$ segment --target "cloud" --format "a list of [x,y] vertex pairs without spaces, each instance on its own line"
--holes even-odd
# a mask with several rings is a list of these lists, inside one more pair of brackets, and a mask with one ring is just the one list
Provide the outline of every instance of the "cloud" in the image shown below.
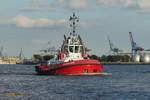
[[97,4],[104,5],[110,7],[118,7],[130,9],[134,10],[138,12],[150,12],[150,1],[148,0],[97,0]]
[[[56,9],[72,9],[70,10],[74,9],[76,10],[77,9],[85,9],[91,6],[93,4],[90,4],[89,0],[55,0],[52,2],[51,3],[46,0],[33,0],[31,3],[20,9],[20,10],[31,11],[41,11],[41,10],[43,11],[47,9],[53,9],[51,10]],[[109,7],[120,7],[126,9],[130,9],[134,10],[138,12],[150,12],[150,1],[148,0],[94,0],[96,1],[98,5],[102,6],[103,5]]]
[[138,12],[150,12],[150,1],[148,0],[123,0],[124,6],[126,8],[131,8],[137,11]]
[[38,27],[58,27],[65,26],[63,25],[67,22],[66,21],[65,19],[50,19],[46,18],[32,19],[25,16],[20,15],[14,18],[6,19],[0,19],[0,24],[13,25],[15,25],[17,27],[29,28]]
[[143,12],[150,12],[150,1],[148,0],[139,0],[138,3],[138,5],[140,9],[139,9],[136,11]]
[[122,0],[122,2],[121,2],[123,7],[126,8],[137,8],[138,4],[137,6],[137,2],[134,1],[136,0],[132,1],[134,0]]
[[46,0],[32,0],[32,2],[19,10],[28,11],[41,11],[42,9],[42,11],[47,9],[51,10],[49,9],[57,8],[58,10],[58,8],[73,9],[84,9],[88,7],[88,0],[54,0],[54,1],[50,3]]
[[[14,18],[8,18],[6,19],[0,18],[0,24],[3,25],[15,25],[16,27],[27,28],[33,28],[35,27],[40,28],[45,28],[43,27],[50,28],[66,27],[67,23],[69,23],[68,19],[55,19],[41,18],[37,18],[35,19],[27,17],[22,15],[19,15]],[[89,21],[85,20],[87,21],[83,21],[78,24],[82,27],[90,27],[95,26],[95,22],[93,21]]]
[[119,0],[97,0],[97,3],[101,5],[110,6],[116,6],[119,2]]
[[88,0],[56,0],[56,4],[66,8],[75,9],[83,9],[88,7]]
[[32,4],[29,4],[19,10],[32,11],[36,11],[41,10],[47,7],[47,2],[43,0],[34,0],[30,3]]
[[78,8],[76,9],[81,8],[87,8],[87,4],[88,6],[87,1],[88,0],[70,0],[70,5],[69,3],[71,9],[72,8]]

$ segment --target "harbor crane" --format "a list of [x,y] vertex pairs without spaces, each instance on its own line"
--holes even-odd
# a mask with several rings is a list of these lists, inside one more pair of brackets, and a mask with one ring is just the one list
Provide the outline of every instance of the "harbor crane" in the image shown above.
[[21,59],[25,59],[25,57],[23,53],[23,49],[21,48],[18,58]]
[[142,51],[150,51],[150,49],[145,49],[142,47],[138,45],[137,44],[134,40],[132,34],[132,32],[129,32],[130,39],[131,45],[131,60],[138,61],[140,61],[140,56],[142,56],[142,55],[146,57],[144,57],[145,60],[143,61],[145,61],[149,60],[149,56],[147,55],[145,55],[145,52],[144,55],[143,54]]
[[124,51],[120,49],[114,46],[114,45],[111,41],[109,37],[109,35],[107,38],[109,43],[110,51],[114,52],[112,53],[114,54],[118,54]]
[[131,51],[132,55],[138,53],[136,52],[144,51],[144,48],[140,46],[138,46],[136,42],[134,40],[132,34],[132,32],[129,32],[130,39],[131,45],[131,49],[132,47]]

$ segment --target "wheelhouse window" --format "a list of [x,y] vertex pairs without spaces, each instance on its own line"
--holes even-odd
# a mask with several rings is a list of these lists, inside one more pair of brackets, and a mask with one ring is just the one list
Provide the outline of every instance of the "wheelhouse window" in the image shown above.
[[68,46],[65,46],[64,49],[65,53],[68,53]]
[[72,54],[74,50],[74,46],[69,46],[69,50]]
[[79,51],[79,46],[75,46],[75,53],[78,53]]
[[83,46],[80,46],[80,52],[83,53],[84,51]]

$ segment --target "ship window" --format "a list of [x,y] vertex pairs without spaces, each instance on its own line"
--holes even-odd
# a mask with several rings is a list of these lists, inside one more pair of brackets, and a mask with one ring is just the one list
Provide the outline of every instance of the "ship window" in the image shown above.
[[69,46],[69,51],[73,53],[73,46]]
[[79,46],[75,46],[75,53],[78,53],[79,49]]
[[64,51],[65,49],[65,53],[68,53],[68,46],[65,46]]
[[83,72],[84,73],[88,73],[88,69],[84,69]]
[[80,47],[80,52],[83,53],[83,46]]

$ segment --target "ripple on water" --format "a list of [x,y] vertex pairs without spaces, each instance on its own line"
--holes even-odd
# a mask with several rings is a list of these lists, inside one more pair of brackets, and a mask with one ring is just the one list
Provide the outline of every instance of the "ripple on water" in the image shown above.
[[84,77],[78,76],[44,76],[36,75],[36,73],[34,70],[34,66],[16,65],[0,65],[0,100],[150,100],[150,86],[149,84],[150,80],[149,75],[150,67],[141,65],[139,66],[115,66],[117,65],[109,66],[104,66],[104,72],[107,72],[112,74],[113,75],[105,76],[91,76],[93,77],[85,76]]

